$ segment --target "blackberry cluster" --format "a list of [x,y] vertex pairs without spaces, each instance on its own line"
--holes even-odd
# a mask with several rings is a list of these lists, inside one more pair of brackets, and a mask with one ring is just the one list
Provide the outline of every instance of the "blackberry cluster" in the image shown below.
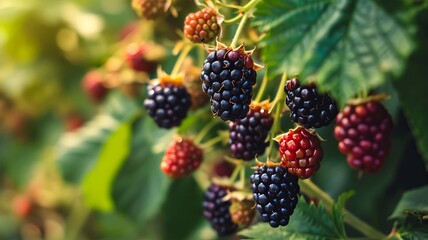
[[254,64],[251,56],[247,54],[241,48],[237,50],[222,49],[211,52],[205,60],[201,76],[203,91],[211,97],[211,110],[214,115],[219,116],[225,121],[229,120],[234,121],[245,118],[249,110],[249,106],[253,93],[252,88],[256,81],[256,72],[254,69]]
[[203,205],[203,213],[205,218],[210,222],[211,226],[215,229],[219,236],[224,236],[229,235],[233,233],[237,230],[237,226],[232,220],[229,210],[231,203],[229,200],[225,201],[223,199],[227,193],[225,188],[216,184],[211,184],[211,186],[206,190]]
[[245,160],[252,160],[258,155],[262,155],[269,144],[266,140],[273,123],[273,118],[265,107],[255,104],[251,104],[246,118],[229,123],[229,144],[233,157]]
[[216,10],[212,8],[208,7],[197,12],[188,14],[185,19],[184,26],[184,33],[186,37],[191,41],[195,43],[205,43],[213,41],[220,33],[221,27],[217,20],[217,16],[218,14]]
[[286,104],[289,108],[291,112],[290,116],[293,122],[299,123],[306,128],[318,128],[329,125],[335,118],[338,112],[337,106],[334,100],[327,94],[319,94],[315,86],[314,85],[302,86],[298,83],[298,78],[294,78],[288,81],[284,88],[287,95],[286,100]]
[[312,134],[302,127],[299,127],[295,129],[290,129],[289,132],[279,136],[279,149],[281,160],[282,165],[287,168],[289,172],[293,174],[302,179],[310,178],[320,167],[320,162],[323,157],[323,152],[318,137]]
[[165,12],[165,8],[167,1],[165,0],[132,0],[132,7],[134,10],[138,15],[138,16],[143,17],[147,19],[154,19],[159,16],[164,12]]
[[337,115],[336,124],[334,131],[335,138],[339,141],[339,150],[343,153],[347,155],[347,162],[351,167],[366,173],[372,173],[378,171],[387,156],[390,146],[390,135],[392,128],[392,119],[389,113],[380,102],[375,101],[371,101],[357,105],[347,105],[342,112]]
[[191,105],[191,100],[190,96],[186,90],[182,85],[177,85],[170,83],[156,83],[158,84],[148,86],[148,93],[147,97],[144,102],[144,106],[149,114],[154,120],[159,127],[164,128],[171,128],[180,125],[181,121],[187,116],[187,113]]
[[278,166],[276,167],[260,166],[253,174],[250,179],[252,184],[253,197],[257,205],[257,209],[261,216],[262,221],[269,223],[271,227],[286,226],[288,223],[290,217],[293,213],[298,201],[298,194],[300,190],[298,183],[298,178],[294,175],[290,174],[284,167]]

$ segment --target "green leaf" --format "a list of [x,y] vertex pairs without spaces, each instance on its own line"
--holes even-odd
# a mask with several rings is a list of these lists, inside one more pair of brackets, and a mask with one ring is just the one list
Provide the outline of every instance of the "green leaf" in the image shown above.
[[96,116],[89,122],[79,129],[78,131],[64,134],[61,138],[58,145],[58,162],[59,168],[64,179],[69,182],[75,184],[80,183],[87,173],[95,166],[101,151],[105,143],[112,133],[116,131],[121,126],[122,122],[135,116],[135,115],[139,110],[134,103],[119,95],[114,95],[106,104],[104,107],[103,112]]
[[131,126],[129,122],[125,122],[110,136],[104,144],[98,157],[98,161],[94,167],[85,177],[83,181],[83,193],[86,203],[94,209],[105,211],[110,211],[114,209],[114,204],[111,195],[111,189],[112,183],[123,162],[129,153],[130,148]]
[[[189,239],[190,235],[197,229],[196,226],[198,226],[202,223],[203,219],[202,209],[203,193],[194,178],[190,177],[186,177],[186,178],[173,181],[169,190],[163,206],[162,207],[163,225],[164,229],[168,229],[168,231],[162,231],[163,239],[174,239],[178,240],[183,239]],[[185,215],[186,217],[186,221],[181,221]]]
[[[310,239],[319,240],[330,239],[328,240],[337,239],[343,239],[346,237],[341,233],[343,226],[343,222],[339,224],[340,219],[333,219],[332,217],[322,205],[316,206],[313,204],[309,204],[302,198],[300,198],[295,210],[293,214],[290,218],[290,222],[287,226],[276,229],[271,228],[268,223],[260,223],[253,226],[240,232],[240,235],[251,238],[258,239]],[[349,196],[345,195],[342,201]],[[336,225],[340,225],[339,229]]]
[[336,232],[338,236],[340,236],[346,239],[346,235],[344,223],[344,216],[343,212],[346,200],[353,196],[354,192],[353,191],[349,191],[340,195],[337,202],[332,206],[331,215],[335,224],[336,228]]
[[258,45],[263,49],[263,60],[269,67],[271,74],[276,76],[285,71],[289,76],[300,74],[304,82],[313,80],[318,83],[321,90],[330,91],[333,96],[343,104],[350,98],[361,92],[382,85],[390,75],[396,76],[402,73],[405,66],[405,60],[413,48],[413,44],[408,34],[397,22],[394,18],[387,13],[372,0],[352,0],[336,1],[326,0],[322,1],[316,0],[300,1],[296,0],[280,1],[268,0],[260,3],[255,14],[256,18],[253,24],[266,34]]
[[390,219],[402,219],[406,216],[406,212],[417,214],[428,215],[428,203],[427,199],[428,193],[428,186],[422,187],[405,192],[399,203],[397,205],[394,211],[390,217]]
[[154,122],[150,117],[146,116],[134,124],[133,129],[133,135],[131,141],[131,150],[129,155],[117,175],[113,184],[113,198],[115,202],[116,209],[141,224],[158,212],[167,194],[170,183],[170,181],[160,169],[160,165],[164,151],[173,139],[173,131],[158,128]]

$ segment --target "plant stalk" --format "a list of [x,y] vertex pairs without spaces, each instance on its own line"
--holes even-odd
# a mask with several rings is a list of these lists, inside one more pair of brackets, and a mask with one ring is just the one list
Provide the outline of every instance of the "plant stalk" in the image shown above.
[[[353,228],[362,233],[371,239],[383,239],[387,237],[387,236],[378,230],[369,225],[345,209],[344,211],[345,222]],[[302,192],[310,197],[313,197],[322,200],[326,209],[330,211],[334,203],[334,201],[327,193],[323,191],[309,179],[301,181],[298,182],[301,188],[301,192]]]

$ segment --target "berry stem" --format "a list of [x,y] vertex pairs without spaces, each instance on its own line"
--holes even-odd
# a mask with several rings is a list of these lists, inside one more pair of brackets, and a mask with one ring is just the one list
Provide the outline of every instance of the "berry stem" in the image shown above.
[[[278,108],[282,108],[280,109],[282,110],[284,104],[285,96],[285,92],[283,89],[284,85],[285,86],[287,79],[287,75],[285,71],[282,75],[280,85],[279,83],[278,90],[272,103],[272,108],[271,106],[270,112],[275,108],[277,103],[279,103],[279,104]],[[275,120],[274,123],[275,125]]]
[[186,44],[183,48],[179,55],[171,72],[171,76],[174,76],[179,73],[178,72],[180,68],[186,57],[192,48],[194,46],[191,44]]
[[214,121],[210,121],[207,125],[205,125],[195,138],[194,141],[196,144],[200,144],[203,139],[205,138],[208,133],[218,122],[213,120]]
[[217,143],[223,141],[223,137],[224,136],[220,135],[216,137],[211,139],[204,143],[200,145],[201,148],[206,149],[207,149],[213,146]]
[[[386,235],[369,225],[345,209],[344,210],[345,222],[352,227],[365,235],[371,239],[382,239],[386,238]],[[298,182],[301,188],[301,192],[302,192],[310,197],[313,197],[322,200],[326,209],[330,211],[334,203],[334,201],[327,193],[323,191],[309,179],[304,180]]]
[[242,164],[238,164],[240,165],[236,165],[234,170],[232,174],[229,179],[229,183],[232,184],[233,184],[235,180],[240,172],[241,168],[244,167]]
[[236,31],[230,46],[233,48],[237,47],[236,46],[236,44],[242,31],[247,20],[249,16],[249,12],[245,12],[243,15],[241,20]]
[[243,189],[245,188],[245,184],[246,180],[245,175],[246,168],[243,164],[240,172],[240,181],[239,183],[241,188]]
[[79,197],[74,204],[68,217],[66,221],[66,228],[67,230],[65,239],[68,240],[78,239],[81,231],[90,214],[91,210],[89,207],[88,207],[80,200],[81,198]]
[[264,77],[263,77],[261,85],[257,93],[257,95],[255,99],[256,102],[260,102],[261,99],[266,88],[268,80],[268,69],[267,66],[264,74]]

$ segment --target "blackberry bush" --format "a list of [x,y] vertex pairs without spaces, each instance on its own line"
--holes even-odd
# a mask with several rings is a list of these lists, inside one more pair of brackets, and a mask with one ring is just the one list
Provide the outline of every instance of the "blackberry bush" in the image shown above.
[[339,150],[343,153],[347,155],[347,163],[353,168],[365,173],[372,173],[378,171],[381,167],[388,154],[390,146],[390,136],[392,128],[392,119],[390,115],[383,105],[377,101],[370,101],[355,105],[347,105],[342,112],[338,114],[334,131],[335,138],[339,141]]
[[219,117],[225,121],[229,120],[234,121],[245,118],[247,115],[253,94],[252,88],[256,81],[256,71],[259,67],[252,61],[251,53],[245,52],[243,45],[236,49],[229,48],[223,45],[219,45],[217,49],[211,51],[204,62],[203,69],[201,73],[202,87],[204,92],[210,96],[211,110],[214,115]]
[[338,112],[335,101],[327,94],[319,94],[315,86],[313,85],[301,86],[298,78],[294,78],[286,82],[284,89],[287,95],[286,104],[291,112],[290,116],[292,121],[300,124],[307,128],[318,128],[329,125],[335,118]]
[[273,118],[269,112],[269,108],[270,104],[267,102],[259,103],[253,102],[250,106],[250,110],[247,114],[246,118],[229,123],[229,139],[228,143],[232,153],[232,156],[239,159],[248,160],[253,160],[256,156],[264,154],[266,148],[269,144],[267,137],[273,123]]
[[288,224],[290,217],[293,213],[298,201],[298,194],[300,190],[298,183],[298,178],[294,175],[290,173],[282,166],[268,166],[264,165],[257,168],[250,178],[252,187],[254,201],[258,204],[256,206],[263,222],[267,222],[274,228],[281,226],[285,226]]
[[236,231],[238,226],[233,222],[229,210],[231,204],[230,200],[224,200],[224,198],[227,194],[227,187],[225,187],[212,183],[205,193],[205,197],[203,203],[203,214],[205,218],[209,221],[213,229],[217,232],[219,236],[224,236],[232,234]]
[[191,100],[190,96],[182,84],[182,77],[177,77],[173,78],[169,76],[163,75],[159,79],[159,81],[148,86],[148,93],[147,97],[144,101],[144,105],[147,111],[159,127],[164,128],[171,128],[180,125],[181,121],[187,116],[187,113],[191,105]]
[[279,149],[281,160],[282,165],[287,168],[289,172],[297,176],[302,179],[310,178],[320,167],[320,162],[323,157],[323,152],[318,138],[316,135],[312,134],[303,127],[299,127],[295,129],[291,129],[286,133],[279,136],[275,139],[279,142]]

